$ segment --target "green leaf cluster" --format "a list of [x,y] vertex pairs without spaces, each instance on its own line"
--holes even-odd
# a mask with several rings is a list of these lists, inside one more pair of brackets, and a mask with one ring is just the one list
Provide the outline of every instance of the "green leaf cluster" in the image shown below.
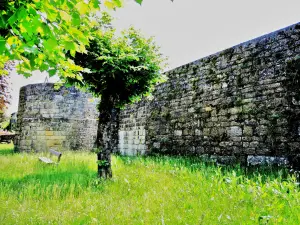
[[[96,12],[100,10],[100,3],[111,9],[122,6],[122,0],[87,0],[5,0],[0,2],[0,56],[6,56],[8,60],[17,60],[20,62],[17,67],[18,72],[26,76],[30,76],[32,71],[37,70],[44,71],[48,71],[50,75],[58,74],[63,77],[74,76],[73,74],[84,69],[76,64],[66,56],[66,52],[70,52],[73,56],[77,52],[84,53],[94,31],[92,28],[97,24],[96,17]],[[1,63],[6,63],[2,58]]]
[[76,53],[75,57],[71,57],[75,64],[87,69],[81,72],[75,77],[67,77],[68,83],[75,84],[83,88],[101,98],[100,106],[100,110],[107,109],[108,111],[113,108],[122,108],[125,104],[130,103],[143,97],[149,95],[154,85],[165,79],[160,70],[164,65],[165,58],[161,54],[158,47],[152,38],[144,38],[141,33],[133,28],[128,29],[130,30],[124,31],[118,37],[113,29],[109,29],[96,36],[91,40],[86,53]]

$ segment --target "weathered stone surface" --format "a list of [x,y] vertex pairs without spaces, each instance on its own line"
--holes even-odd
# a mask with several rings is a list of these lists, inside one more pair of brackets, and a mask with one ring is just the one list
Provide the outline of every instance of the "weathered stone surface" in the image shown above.
[[231,126],[233,127],[229,127],[228,132],[227,132],[230,137],[237,137],[242,136],[242,131],[241,127],[237,126]]
[[248,156],[247,159],[247,164],[250,165],[273,165],[286,166],[290,163],[289,162],[287,158],[288,157],[280,157],[262,156]]
[[[120,114],[120,120],[118,138],[118,149],[121,154],[136,155],[145,154],[147,150],[146,145],[146,132],[145,128],[146,124],[146,119],[149,114],[148,108],[149,104],[146,102],[141,102],[134,105],[128,106],[127,109]],[[153,143],[153,148],[161,147],[160,142],[156,142],[158,143]]]
[[61,148],[78,150],[83,149],[89,150],[92,149],[96,137],[98,113],[96,109],[97,100],[93,99],[91,95],[80,91],[74,88],[68,88],[62,87],[56,91],[53,84],[38,84],[28,85],[21,88],[17,122],[17,135],[15,141],[15,146],[18,151],[45,151],[51,148],[61,149]]
[[[155,87],[152,100],[144,101],[128,107],[120,113],[119,149],[123,154],[144,153],[154,152],[164,154],[196,155],[207,154],[214,154],[226,156],[238,156],[255,155],[278,156],[295,155],[299,154],[300,142],[300,93],[299,89],[300,77],[297,67],[290,63],[300,52],[300,42],[294,38],[300,36],[300,23],[241,44],[166,72],[168,81]],[[143,152],[137,151],[139,144],[127,144],[132,140],[141,138],[145,140],[141,146]],[[125,134],[140,130],[141,126],[143,132],[125,136]]]

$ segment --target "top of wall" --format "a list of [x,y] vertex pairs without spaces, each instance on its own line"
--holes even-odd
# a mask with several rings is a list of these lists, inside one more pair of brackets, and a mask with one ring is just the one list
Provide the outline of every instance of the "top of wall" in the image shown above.
[[241,48],[245,50],[255,48],[257,44],[267,44],[272,42],[275,40],[279,40],[285,37],[285,33],[289,31],[294,30],[297,26],[299,29],[300,25],[300,22],[294,24],[275,31],[247,41],[241,43],[225,49],[215,53],[188,63],[182,65],[174,68],[165,72],[167,74],[169,74],[174,71],[178,70],[178,69],[186,66],[198,64],[205,60],[213,57],[217,57],[228,51],[237,49]]
[[54,89],[55,83],[36,83],[34,84],[29,84],[21,87],[21,89],[34,89],[38,90],[42,92],[46,89],[49,90],[58,91],[60,89],[65,88],[69,90],[71,90],[75,92],[80,92],[78,91],[83,92],[78,89],[74,87],[71,87],[67,88],[64,86],[63,85],[57,90]]
[[39,83],[37,84],[32,84],[24,86],[20,90],[20,98],[18,110],[18,115],[22,115],[23,118],[39,118],[41,117],[50,119],[54,118],[80,120],[92,119],[93,120],[97,118],[98,114],[96,106],[99,100],[93,98],[92,94],[85,92],[83,92],[78,89],[74,87],[68,87],[62,86],[56,89],[54,83]]

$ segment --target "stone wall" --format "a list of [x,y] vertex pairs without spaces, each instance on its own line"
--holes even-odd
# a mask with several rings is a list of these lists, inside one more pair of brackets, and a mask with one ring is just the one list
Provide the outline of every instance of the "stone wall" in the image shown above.
[[119,134],[118,149],[121,154],[132,155],[142,155],[146,153],[147,149],[145,138],[146,138],[146,120],[149,116],[149,105],[145,102],[141,102],[134,105],[128,106],[126,110],[122,111],[120,115]]
[[45,84],[38,84],[28,85],[21,88],[17,120],[17,127],[15,143],[16,149],[20,151],[44,151],[50,148],[60,149],[64,148],[77,150],[82,149],[92,149],[96,137],[98,113],[96,109],[97,102],[90,94],[81,92],[74,88],[70,88],[62,87],[57,90],[54,88],[54,84],[49,83]]
[[239,157],[254,155],[282,156],[299,154],[300,140],[300,92],[300,79],[299,72],[300,64],[297,56],[300,52],[300,23],[291,26],[209,56],[167,72],[168,81],[157,86],[153,94],[154,98],[126,108],[121,114],[119,136],[119,151],[125,154],[154,153],[184,155],[221,155]]

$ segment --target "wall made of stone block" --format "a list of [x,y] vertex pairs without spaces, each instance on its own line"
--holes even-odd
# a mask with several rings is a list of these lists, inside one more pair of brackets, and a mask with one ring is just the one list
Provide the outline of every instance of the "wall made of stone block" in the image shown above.
[[[126,108],[121,114],[119,136],[119,151],[125,154],[150,153],[185,155],[200,155],[204,154],[238,156],[259,155],[282,156],[299,154],[300,141],[299,130],[300,125],[299,90],[300,78],[298,69],[299,63],[297,57],[300,53],[300,24],[296,24],[289,27],[241,44],[167,72],[168,81],[157,86],[153,94],[153,100],[145,101]],[[139,147],[144,150],[138,152]]]
[[120,120],[119,129],[118,151],[122,154],[131,155],[141,155],[145,154],[147,150],[145,140],[146,134],[146,130],[145,130],[147,114],[149,110],[147,102],[141,102],[134,105],[128,106],[126,110],[121,112],[119,119]]
[[57,149],[62,149],[79,150],[83,149],[88,150],[92,149],[96,137],[98,112],[96,108],[97,102],[90,94],[82,92],[74,88],[61,87],[58,89],[54,88],[54,84],[49,83],[45,84],[38,84],[28,85],[21,88],[17,120],[17,127],[15,143],[16,149],[20,151],[45,151],[50,148]]

